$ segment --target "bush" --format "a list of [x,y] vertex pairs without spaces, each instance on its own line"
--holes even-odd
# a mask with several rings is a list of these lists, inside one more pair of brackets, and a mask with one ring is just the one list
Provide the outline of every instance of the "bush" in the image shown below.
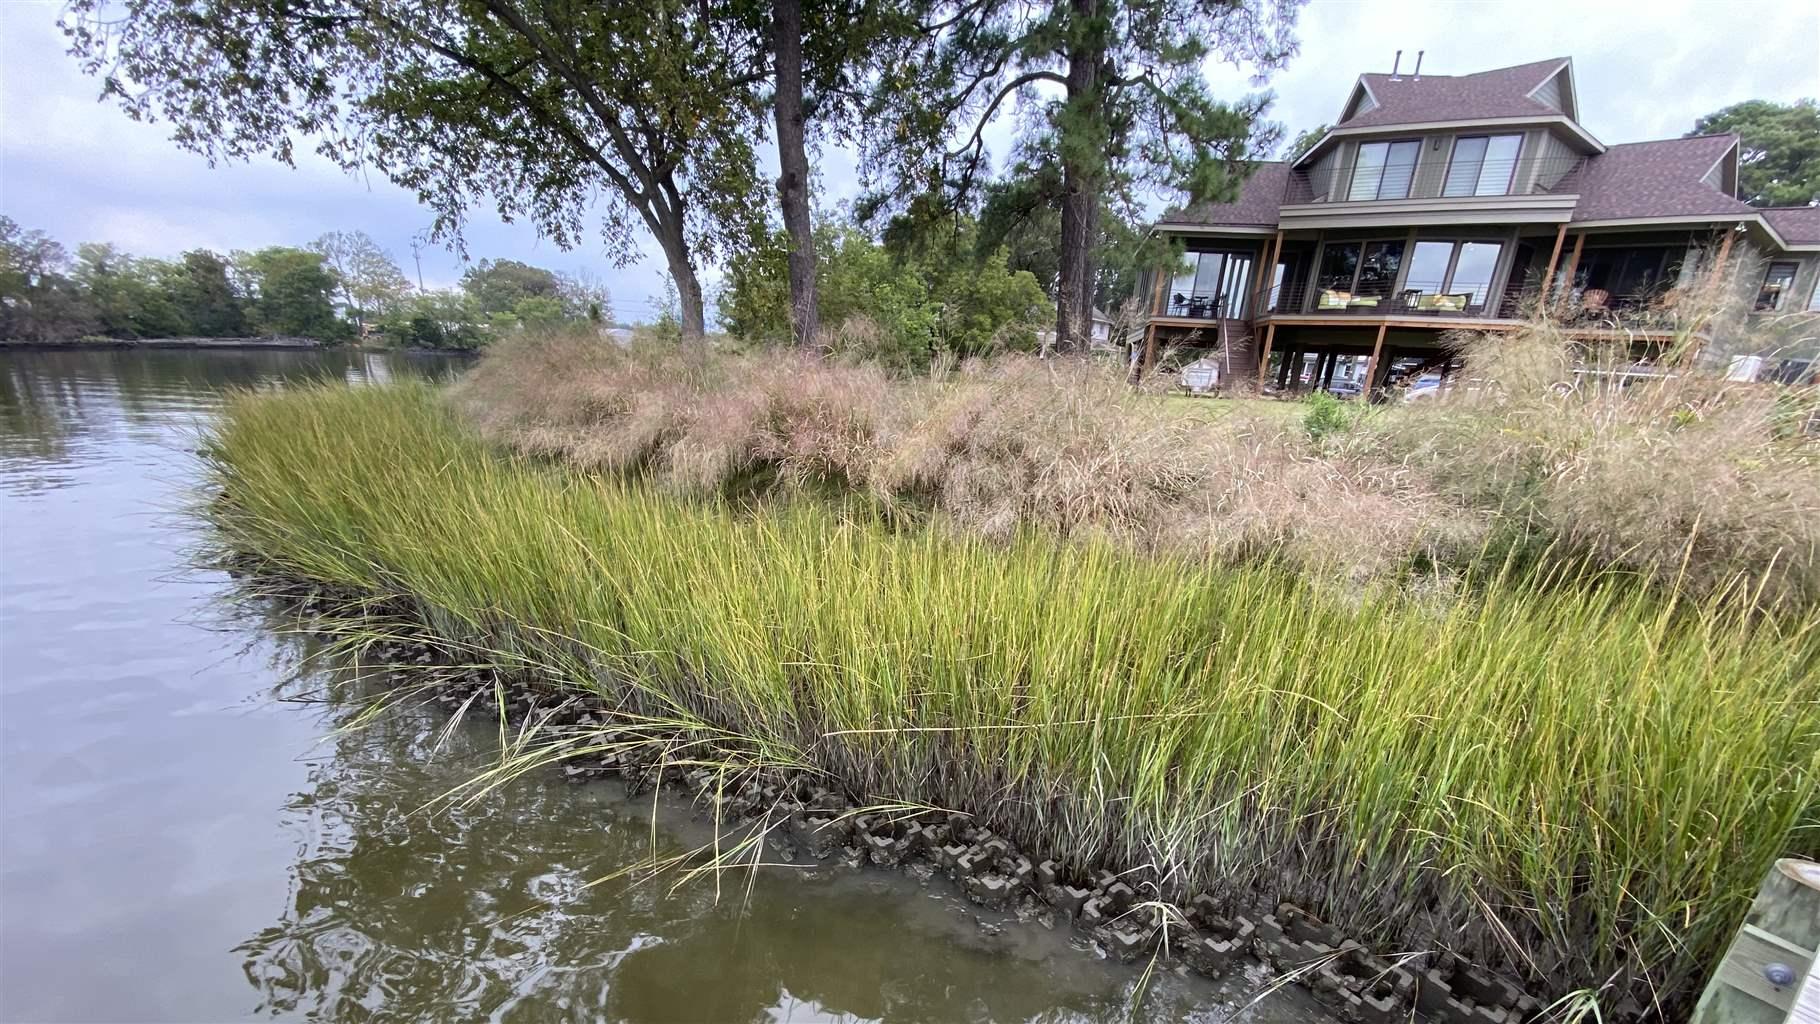
[[1331,435],[1344,431],[1349,427],[1351,418],[1345,405],[1327,391],[1316,391],[1307,400],[1308,410],[1303,419],[1304,426],[1311,438],[1318,443]]

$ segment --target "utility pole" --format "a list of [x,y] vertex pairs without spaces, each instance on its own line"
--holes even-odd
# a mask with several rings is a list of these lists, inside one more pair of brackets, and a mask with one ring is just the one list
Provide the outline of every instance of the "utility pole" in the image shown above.
[[418,285],[420,296],[424,291],[420,256],[421,246],[421,240],[419,235],[413,235],[410,240],[410,244],[417,275]]

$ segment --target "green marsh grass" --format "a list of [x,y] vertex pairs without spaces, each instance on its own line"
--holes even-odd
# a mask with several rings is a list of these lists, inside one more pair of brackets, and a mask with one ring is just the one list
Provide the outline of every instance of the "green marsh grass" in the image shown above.
[[1032,851],[1139,872],[1172,894],[1293,900],[1387,953],[1447,947],[1555,997],[1590,991],[1610,1007],[1630,998],[1683,1008],[1723,950],[1762,874],[1777,856],[1820,852],[1820,619],[1745,615],[1725,602],[1610,581],[1483,578],[1456,602],[1423,601],[1389,588],[1344,591],[1271,567],[1142,555],[1114,543],[1020,534],[1002,543],[936,524],[906,532],[805,499],[740,509],[502,454],[477,439],[426,386],[349,389],[326,387],[235,397],[203,451],[221,497],[207,507],[227,547],[259,554],[274,570],[409,603],[437,634],[546,671],[641,714],[687,715],[752,749],[813,764],[855,794],[974,812]]

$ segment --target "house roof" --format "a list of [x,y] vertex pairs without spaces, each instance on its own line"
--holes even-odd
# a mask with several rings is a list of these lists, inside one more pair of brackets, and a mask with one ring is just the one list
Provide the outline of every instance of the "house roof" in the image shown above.
[[1279,221],[1279,214],[1290,172],[1290,164],[1283,161],[1268,161],[1257,164],[1253,173],[1246,179],[1236,200],[1228,203],[1201,203],[1166,211],[1159,225],[1178,225],[1275,228]]
[[1335,127],[1356,128],[1486,118],[1558,116],[1562,113],[1529,95],[1570,62],[1565,57],[1460,76],[1361,74],[1358,88],[1366,89],[1375,105],[1339,122]]
[[1820,244],[1820,206],[1776,207],[1760,209],[1761,214],[1779,236],[1791,245],[1807,245]]
[[1718,218],[1753,215],[1757,210],[1701,180],[1737,146],[1737,136],[1728,134],[1614,145],[1587,160],[1555,185],[1551,192],[1580,195],[1571,219],[1575,222],[1709,216]]

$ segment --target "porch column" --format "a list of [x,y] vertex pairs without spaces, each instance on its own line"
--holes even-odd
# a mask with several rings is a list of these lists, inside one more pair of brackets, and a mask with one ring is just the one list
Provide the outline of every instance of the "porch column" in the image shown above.
[[1276,326],[1274,321],[1267,325],[1261,352],[1258,357],[1257,375],[1257,388],[1261,392],[1263,388],[1268,365],[1268,360],[1271,354]]
[[1160,267],[1155,270],[1155,279],[1152,291],[1152,300],[1146,320],[1146,327],[1143,352],[1131,381],[1135,385],[1149,368],[1154,359],[1156,326],[1154,322],[1161,300],[1164,282],[1164,272]]
[[1337,368],[1338,351],[1329,351],[1326,368],[1319,385],[1324,389],[1331,387],[1334,375]]
[[1367,401],[1371,400],[1373,390],[1376,386],[1376,378],[1388,325],[1384,323],[1379,325],[1372,352],[1367,364],[1363,394]]
[[1256,321],[1264,312],[1264,298],[1274,277],[1274,270],[1279,260],[1284,236],[1283,230],[1279,228],[1275,234],[1274,243],[1263,250],[1269,254],[1269,262],[1260,267],[1258,286],[1254,289],[1250,320]]
[[1571,254],[1563,272],[1565,286],[1571,295],[1573,276],[1577,268],[1577,264],[1581,255],[1586,235],[1584,231],[1577,235]]
[[1717,283],[1721,278],[1735,236],[1737,232],[1735,227],[1727,231],[1722,239],[1720,249],[1710,276],[1710,283]]
[[1559,228],[1541,285],[1541,289],[1538,301],[1538,312],[1545,314],[1554,275],[1563,246],[1568,223],[1563,222]]

